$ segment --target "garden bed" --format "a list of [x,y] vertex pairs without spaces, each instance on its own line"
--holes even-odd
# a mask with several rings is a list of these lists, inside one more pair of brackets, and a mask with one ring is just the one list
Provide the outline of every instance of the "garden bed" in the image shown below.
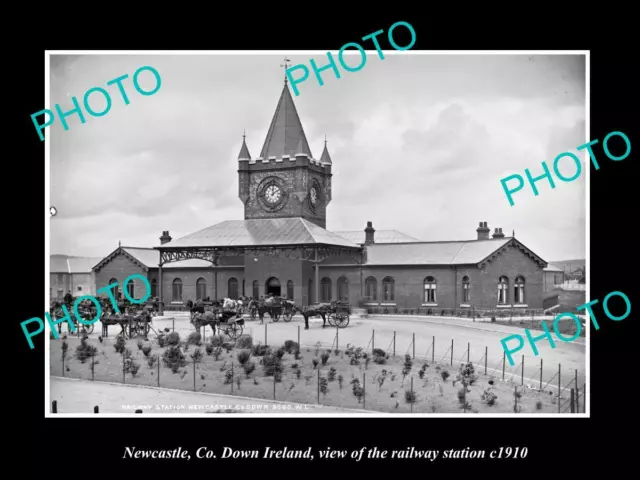
[[[556,391],[542,392],[484,375],[482,367],[452,366],[400,356],[388,358],[380,349],[377,356],[353,347],[332,351],[319,347],[297,349],[297,344],[291,340],[282,345],[268,347],[251,344],[251,337],[244,336],[234,345],[217,336],[206,344],[197,345],[199,334],[191,334],[192,345],[174,333],[156,338],[122,341],[110,338],[101,340],[85,339],[79,357],[76,350],[82,343],[76,338],[50,340],[51,375],[215,393],[263,399],[371,410],[389,413],[515,413],[558,413]],[[68,344],[66,357],[63,364],[62,353],[64,343]],[[569,393],[565,391],[560,404],[566,403]],[[467,383],[466,392],[461,385],[463,381]],[[567,402],[562,411],[568,408]]]

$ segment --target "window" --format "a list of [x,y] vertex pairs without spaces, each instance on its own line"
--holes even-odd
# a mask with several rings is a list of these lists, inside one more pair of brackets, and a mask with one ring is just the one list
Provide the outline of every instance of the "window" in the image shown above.
[[58,274],[57,277],[57,283],[63,283],[63,274]]
[[253,289],[252,294],[254,299],[258,300],[260,295],[259,294],[259,283],[256,279],[254,282],[253,280],[252,289]]
[[235,278],[230,278],[228,282],[228,297],[232,299],[237,299],[238,297],[238,280]]
[[507,304],[508,298],[508,284],[509,282],[507,277],[503,276],[499,278],[498,291],[498,304]]
[[173,281],[172,286],[172,302],[182,302],[182,282],[179,278],[175,278]]
[[155,298],[156,296],[157,298],[157,281],[158,280],[154,279],[151,282],[151,297]]
[[[114,298],[119,299],[120,292],[119,291],[119,286],[117,285],[112,290]],[[115,278],[111,278],[109,281],[108,285],[116,284],[118,283],[118,280]]]
[[203,300],[206,296],[206,280],[202,277],[197,280],[196,285],[196,301],[201,300]]
[[523,276],[519,276],[515,278],[514,293],[514,302],[517,304],[524,304],[525,302],[524,289],[524,285],[525,281]]
[[349,288],[348,279],[344,276],[339,278],[337,283],[338,287],[338,300],[343,301],[348,301],[349,299]]
[[366,300],[371,301],[377,301],[377,280],[373,277],[368,277],[365,281],[365,294]]
[[58,301],[63,301],[64,295],[63,291],[62,289],[58,289],[57,292],[57,297]]
[[436,303],[436,281],[434,277],[428,276],[424,281],[424,303]]
[[293,300],[294,296],[294,286],[292,281],[290,279],[287,283],[287,299]]
[[389,277],[384,277],[383,282],[384,302],[395,302],[395,295],[394,290],[395,282],[393,278]]
[[331,281],[328,277],[324,277],[321,281],[321,293],[320,291],[321,297],[321,302],[331,302]]
[[77,290],[78,292],[82,292],[82,286],[77,286]]
[[130,281],[127,285],[127,290],[129,297],[133,298],[133,299],[137,298],[134,296],[135,287],[134,286],[134,281]]
[[470,303],[470,283],[469,278],[468,276],[464,276],[462,280],[463,296],[463,301],[462,303],[466,304]]

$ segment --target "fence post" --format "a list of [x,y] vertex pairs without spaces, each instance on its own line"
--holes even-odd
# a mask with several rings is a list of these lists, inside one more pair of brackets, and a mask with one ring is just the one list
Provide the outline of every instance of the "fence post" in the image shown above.
[[97,414],[99,413],[99,406],[94,406],[94,413]]
[[571,388],[570,391],[570,407],[571,413],[575,413],[575,392],[574,388]]
[[472,305],[472,312],[473,322],[475,322],[475,305]]
[[468,342],[467,357],[467,363],[470,363],[470,342]]
[[454,339],[452,339],[451,348],[451,366],[453,366],[454,346]]
[[503,355],[502,370],[502,381],[506,380],[505,379],[505,365],[506,355],[506,351],[503,351]]
[[54,400],[52,402],[52,413],[57,413],[57,402],[58,401]]
[[579,395],[578,376],[578,372],[576,368],[575,371],[575,375],[574,380],[575,384],[576,396],[576,412],[579,412]]
[[521,386],[524,386],[524,355],[522,355],[521,368]]
[[172,331],[175,332],[175,317],[172,317]]
[[435,356],[435,336],[433,336],[432,341],[432,362],[434,362]]
[[363,371],[363,409],[366,409],[366,375]]
[[486,346],[485,349],[485,376],[487,375],[487,371],[488,355],[488,346]]
[[158,380],[157,378],[158,387],[160,387],[160,359],[158,355],[157,365],[158,363],[158,375],[157,373]]
[[558,404],[558,413],[560,413],[560,404],[561,384],[561,365],[559,362],[558,369],[558,398],[557,396]]
[[65,361],[64,363],[65,357],[65,353],[63,350],[62,354],[61,359],[62,357],[62,376],[65,377]]
[[413,411],[413,399],[414,401],[413,392],[413,377],[411,377],[411,397],[410,408],[411,414]]
[[125,347],[122,354],[122,358],[123,374],[123,383],[126,383],[126,371],[125,364],[126,366],[125,358],[124,354],[126,350],[126,345]]
[[273,397],[275,401],[276,399],[276,376],[278,367],[276,365],[276,371],[274,371],[273,382]]
[[541,357],[540,364],[540,387],[539,389],[541,393],[542,391],[543,373],[543,360]]
[[298,337],[298,349],[300,349],[300,325],[298,325],[297,327],[298,333],[297,331]]
[[[193,382],[194,393],[196,390],[196,363],[194,358],[193,363]],[[233,362],[232,364],[232,371],[233,369]]]
[[95,357],[96,356],[92,355],[91,372],[92,370],[92,381],[94,381],[95,377],[94,368],[95,370],[94,364],[95,366]]
[[339,348],[338,344],[339,338],[339,328],[340,327],[336,326],[336,350],[340,349]]
[[415,359],[415,333],[413,333],[413,338],[412,342],[413,348],[413,357],[411,358]]
[[[233,360],[231,363],[231,371],[232,375],[231,384],[231,395],[233,395],[234,374],[233,369]],[[275,371],[274,373],[274,385],[275,383]],[[194,376],[194,382],[195,380],[195,374]],[[195,366],[194,367],[195,369]]]
[[373,328],[372,333],[372,354],[375,347],[375,331]]
[[393,340],[393,355],[395,358],[396,354],[396,332],[394,329]]
[[320,369],[318,366],[317,383],[317,401],[319,405],[320,403]]

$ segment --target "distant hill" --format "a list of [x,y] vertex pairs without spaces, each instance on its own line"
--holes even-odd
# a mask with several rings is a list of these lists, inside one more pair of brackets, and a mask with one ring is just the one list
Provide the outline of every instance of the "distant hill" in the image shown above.
[[586,259],[572,259],[570,260],[566,260],[550,261],[549,263],[556,266],[561,269],[565,270],[568,272],[574,271],[579,268],[585,268],[586,263]]

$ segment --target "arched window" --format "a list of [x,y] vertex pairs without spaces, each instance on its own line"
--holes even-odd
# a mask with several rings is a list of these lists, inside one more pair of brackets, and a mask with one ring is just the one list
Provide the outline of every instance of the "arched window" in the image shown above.
[[321,302],[331,302],[331,282],[330,278],[326,277],[324,277],[321,281],[321,293],[320,291],[321,297]]
[[182,302],[182,282],[179,278],[175,278],[173,281],[172,286],[172,302]]
[[157,281],[154,277],[151,282],[151,297],[153,298],[157,297]]
[[256,280],[254,280],[252,286],[252,295],[255,300],[258,300],[260,295],[259,292],[259,282]]
[[229,279],[228,284],[228,298],[235,299],[239,298],[238,297],[238,280],[233,277]]
[[424,279],[424,303],[437,303],[436,296],[436,281],[434,277],[429,276]]
[[373,277],[368,277],[365,281],[365,294],[366,300],[371,301],[377,301],[377,280]]
[[523,276],[519,276],[515,278],[514,291],[514,302],[517,304],[524,304],[525,302],[524,288],[525,280]]
[[197,280],[196,285],[196,300],[203,300],[206,296],[206,280],[202,277]]
[[[112,291],[114,296],[114,298],[119,299],[120,293],[119,289],[119,285],[116,285],[113,289]],[[118,280],[115,278],[111,278],[109,281],[108,285],[111,285],[115,283],[118,284]]]
[[499,277],[498,292],[498,304],[507,304],[508,300],[508,286],[509,282],[507,277],[503,276]]
[[383,280],[383,292],[384,298],[383,296],[385,302],[395,302],[395,295],[394,290],[395,282],[392,277],[385,277]]
[[293,281],[289,280],[287,283],[287,299],[292,300],[293,300],[294,296],[294,288]]
[[468,276],[464,276],[462,280],[463,301],[461,301],[465,304],[471,303],[470,302],[470,283],[469,278]]
[[343,301],[348,301],[349,299],[349,288],[348,279],[344,276],[339,278],[337,282],[338,288],[338,300]]

